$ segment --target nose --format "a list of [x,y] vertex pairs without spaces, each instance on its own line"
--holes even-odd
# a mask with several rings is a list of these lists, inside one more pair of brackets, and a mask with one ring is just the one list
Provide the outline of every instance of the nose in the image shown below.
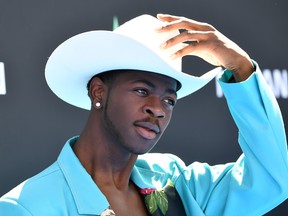
[[144,113],[146,113],[155,118],[165,118],[165,113],[162,107],[161,106],[160,102],[158,102],[155,100],[150,100],[149,103],[146,104],[143,109]]

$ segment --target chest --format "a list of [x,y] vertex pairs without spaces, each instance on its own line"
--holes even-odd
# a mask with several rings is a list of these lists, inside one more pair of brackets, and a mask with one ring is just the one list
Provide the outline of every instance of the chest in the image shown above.
[[129,191],[129,193],[119,193],[119,191],[117,191],[110,193],[106,197],[110,205],[110,206],[106,211],[101,214],[101,216],[116,215],[130,215],[145,216],[149,215],[143,199],[140,195],[136,190],[132,190],[134,191]]
[[[110,210],[116,215],[123,215],[152,216],[164,216],[186,215],[184,207],[181,199],[178,193],[173,185],[169,184],[160,190],[157,190],[149,188],[136,188],[128,195],[115,195],[118,193],[112,193],[107,197],[111,206],[110,205]],[[108,215],[114,215],[112,214],[105,214]]]

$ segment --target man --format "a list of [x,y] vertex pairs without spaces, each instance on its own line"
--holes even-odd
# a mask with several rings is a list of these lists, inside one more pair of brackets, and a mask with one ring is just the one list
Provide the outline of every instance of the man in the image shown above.
[[[57,161],[44,171],[24,182],[1,198],[0,207],[0,215],[165,215],[261,215],[269,211],[287,198],[288,192],[287,178],[288,174],[286,140],[285,133],[280,111],[276,101],[266,84],[256,63],[252,61],[244,51],[209,24],[197,22],[183,17],[159,14],[157,19],[147,15],[140,16],[124,24],[114,31],[93,31],[78,35],[66,41],[55,50],[49,59],[46,68],[46,78],[49,86],[58,97],[73,105],[90,110],[87,123],[81,135],[74,137],[67,141]],[[200,77],[194,77],[181,72],[181,57],[186,55],[195,55],[216,66],[221,66],[226,69],[219,81],[226,97],[232,115],[239,129],[239,143],[244,153],[235,163],[213,166],[196,162],[187,167],[177,156],[166,154],[153,154],[147,153],[156,144],[168,125],[177,100],[198,90],[219,73],[219,67]],[[85,87],[87,82],[88,96]]]

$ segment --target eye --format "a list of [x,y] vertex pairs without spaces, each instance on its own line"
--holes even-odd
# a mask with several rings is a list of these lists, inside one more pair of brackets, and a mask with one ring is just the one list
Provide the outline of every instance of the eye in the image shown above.
[[170,98],[166,98],[165,100],[164,98],[164,102],[173,107],[175,106],[176,102],[176,100]]
[[147,89],[139,88],[141,89],[136,89],[134,90],[138,95],[143,96],[147,96],[148,94],[148,90]]

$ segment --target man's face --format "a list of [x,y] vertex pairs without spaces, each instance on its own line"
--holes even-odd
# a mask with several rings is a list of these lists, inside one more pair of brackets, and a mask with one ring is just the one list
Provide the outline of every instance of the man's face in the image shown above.
[[121,72],[121,75],[116,76],[109,88],[109,90],[104,108],[104,119],[103,124],[108,137],[112,144],[125,151],[136,154],[142,154],[148,152],[157,142],[165,130],[169,123],[172,115],[173,108],[176,102],[177,96],[176,97],[177,82],[173,79],[158,74],[136,71],[130,71],[128,72]]

